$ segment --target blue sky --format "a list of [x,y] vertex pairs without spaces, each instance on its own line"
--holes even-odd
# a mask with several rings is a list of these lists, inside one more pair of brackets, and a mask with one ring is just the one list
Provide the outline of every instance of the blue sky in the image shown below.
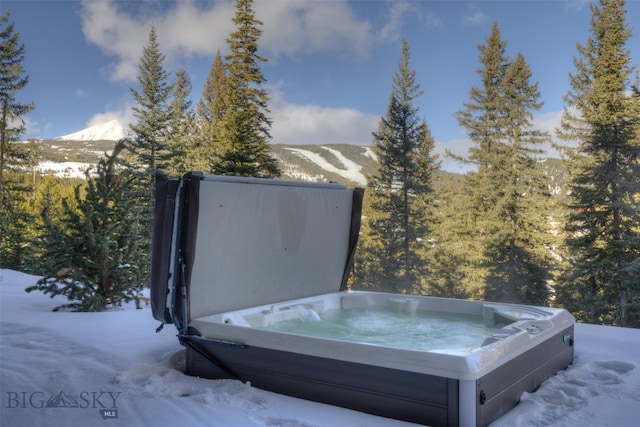
[[[425,93],[415,102],[434,135],[439,153],[447,149],[464,155],[469,145],[464,129],[459,127],[453,115],[468,99],[471,87],[478,84],[478,44],[485,41],[493,22],[497,21],[511,58],[521,51],[531,68],[545,104],[536,115],[536,127],[552,131],[559,119],[578,42],[585,43],[589,34],[590,8],[584,0],[509,1],[255,0],[256,17],[264,22],[259,53],[270,60],[262,66],[271,95],[273,143],[308,144],[350,143],[368,145],[380,117],[385,113],[403,36],[411,47],[411,65]],[[0,13],[7,9],[26,49],[24,65],[31,82],[19,95],[22,101],[33,101],[37,108],[27,116],[27,138],[54,138],[115,118],[125,123],[131,121],[131,88],[137,88],[138,63],[152,23],[156,26],[161,50],[166,56],[165,68],[171,73],[182,67],[191,75],[193,104],[201,95],[203,85],[217,49],[226,54],[226,38],[232,30],[233,5],[231,1],[105,0],[0,0]],[[640,0],[627,1],[627,20],[635,34],[628,44],[636,65],[640,57],[640,27]]]

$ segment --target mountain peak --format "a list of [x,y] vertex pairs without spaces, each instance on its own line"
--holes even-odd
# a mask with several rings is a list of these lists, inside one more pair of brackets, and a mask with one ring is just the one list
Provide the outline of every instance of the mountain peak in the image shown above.
[[73,133],[56,138],[56,140],[69,141],[88,141],[111,140],[115,141],[123,138],[125,134],[123,125],[118,120],[114,119],[109,121],[89,127]]

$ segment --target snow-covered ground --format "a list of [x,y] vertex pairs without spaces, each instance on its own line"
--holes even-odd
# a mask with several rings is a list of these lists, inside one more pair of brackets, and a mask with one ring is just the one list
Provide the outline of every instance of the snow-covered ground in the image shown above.
[[[281,427],[344,426],[363,427],[412,425],[339,408],[284,396],[261,390],[234,380],[207,380],[185,376],[180,370],[184,363],[184,353],[175,336],[175,329],[169,324],[159,333],[154,333],[158,323],[153,319],[149,307],[138,311],[131,307],[100,313],[51,312],[52,308],[65,302],[36,292],[28,294],[23,290],[37,281],[38,277],[0,269],[0,426],[34,426],[202,426],[239,427],[270,426]],[[640,330],[578,324],[576,328],[576,356],[574,364],[546,382],[534,393],[525,395],[519,405],[495,423],[494,426],[638,426],[640,413]]]
[[62,162],[42,161],[37,167],[37,171],[40,173],[45,174],[52,172],[54,176],[66,178],[85,178],[86,176],[85,171],[90,168],[95,171],[95,165],[77,162]]

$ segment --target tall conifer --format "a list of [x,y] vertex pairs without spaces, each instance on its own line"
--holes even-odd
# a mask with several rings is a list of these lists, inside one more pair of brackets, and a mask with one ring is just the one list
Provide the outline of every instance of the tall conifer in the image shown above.
[[227,40],[231,52],[226,57],[228,74],[225,80],[224,101],[224,115],[220,128],[220,135],[217,141],[217,155],[211,164],[214,173],[230,175],[275,177],[281,175],[276,160],[271,154],[268,142],[271,138],[270,132],[271,122],[268,105],[269,97],[264,85],[266,81],[258,64],[267,60],[258,54],[258,40],[263,31],[259,27],[263,23],[255,18],[251,0],[235,0],[236,13],[233,19],[236,29]]
[[0,266],[18,268],[23,264],[25,245],[22,236],[22,228],[30,213],[21,211],[19,206],[20,200],[24,199],[24,193],[27,189],[20,177],[20,171],[27,167],[32,166],[34,161],[33,150],[28,149],[33,145],[21,144],[20,138],[26,130],[23,116],[34,108],[34,103],[25,103],[18,100],[17,94],[27,86],[29,78],[25,73],[22,63],[25,56],[25,47],[20,42],[19,33],[14,30],[14,25],[9,19],[9,10],[0,16]]
[[542,105],[536,84],[530,82],[531,72],[521,53],[512,61],[506,54],[507,43],[501,39],[498,23],[494,23],[486,43],[479,45],[481,86],[472,87],[469,100],[457,114],[459,124],[466,128],[473,145],[470,149],[468,157],[456,157],[476,167],[466,175],[464,184],[468,205],[465,211],[468,217],[452,230],[452,235],[464,241],[468,255],[457,254],[473,265],[473,282],[467,287],[480,289],[479,297],[512,302],[545,303],[548,296],[547,284],[549,280],[550,258],[546,241],[550,236],[547,221],[549,197],[547,183],[537,157],[541,152],[537,146],[549,139],[549,135],[532,129],[533,111],[540,109]]
[[543,151],[538,147],[549,140],[549,134],[532,128],[533,113],[542,107],[537,83],[531,84],[532,73],[520,52],[507,68],[502,86],[508,119],[505,123],[505,151],[495,164],[494,184],[499,183],[500,188],[493,211],[502,227],[497,228],[486,250],[489,259],[490,271],[487,280],[487,298],[495,300],[541,304],[547,303],[549,292],[548,285],[552,277],[551,232],[547,219],[550,209],[549,181],[539,161]]
[[167,132],[167,148],[171,155],[168,162],[167,173],[171,176],[176,176],[181,175],[191,170],[199,170],[197,160],[198,152],[195,119],[190,98],[191,90],[191,82],[189,76],[185,70],[181,69],[176,74],[175,79],[172,85],[172,92],[171,101],[169,108],[171,115],[170,123]]
[[221,126],[224,115],[225,108],[224,97],[226,74],[226,67],[218,50],[215,57],[204,85],[202,95],[197,105],[198,141],[199,139],[198,160],[199,167],[195,169],[210,172],[209,165],[213,163],[216,156],[220,154],[216,152],[221,136]]
[[585,45],[578,43],[578,53],[574,60],[575,72],[570,75],[571,88],[565,99],[566,105],[558,135],[578,145],[567,149],[571,177],[570,186],[572,199],[567,227],[567,244],[571,252],[570,267],[565,273],[558,299],[581,320],[598,323],[640,327],[640,103],[638,97],[630,95],[633,70],[629,49],[626,44],[633,34],[626,22],[625,2],[621,0],[603,0],[591,6],[591,33]]
[[468,212],[472,204],[470,200],[471,196],[464,188],[463,182],[466,176],[455,173],[440,172],[437,183],[438,209],[434,217],[434,225],[430,237],[435,249],[428,252],[429,266],[429,282],[424,285],[430,295],[453,298],[474,299],[480,299],[484,297],[485,289],[485,273],[477,267],[483,258],[482,253],[472,235],[473,229]]
[[421,255],[420,248],[429,232],[425,199],[431,193],[433,176],[439,165],[432,151],[435,144],[425,120],[420,118],[413,102],[423,93],[415,79],[415,71],[409,67],[410,51],[407,41],[402,39],[402,55],[393,79],[392,90],[386,115],[380,120],[377,131],[373,133],[373,150],[378,159],[378,169],[368,180],[368,184],[372,215],[367,224],[369,246],[362,249],[374,256],[361,258],[370,264],[363,266],[361,281],[368,285],[406,293],[420,292],[420,281],[426,273],[425,258]]
[[171,120],[171,111],[169,107],[172,88],[168,80],[168,72],[162,67],[166,57],[160,50],[156,29],[152,26],[149,33],[148,45],[143,48],[143,53],[140,59],[138,79],[140,90],[131,89],[131,93],[136,104],[133,108],[133,112],[136,122],[129,125],[134,137],[128,147],[134,155],[133,163],[137,168],[146,171],[149,175],[166,171],[168,160],[170,156],[166,139]]
[[137,264],[143,274],[150,274],[151,233],[154,208],[154,182],[156,173],[167,173],[172,154],[169,149],[168,138],[171,128],[172,113],[171,104],[172,85],[168,80],[169,76],[163,65],[166,56],[160,51],[156,29],[152,26],[149,33],[148,43],[143,49],[143,53],[140,59],[138,79],[139,91],[132,88],[131,92],[136,105],[132,108],[136,122],[129,125],[133,135],[125,141],[129,155],[125,156],[129,164],[128,172],[133,183],[133,191],[132,195],[143,208],[138,218],[140,234],[139,239],[145,243],[141,247]]

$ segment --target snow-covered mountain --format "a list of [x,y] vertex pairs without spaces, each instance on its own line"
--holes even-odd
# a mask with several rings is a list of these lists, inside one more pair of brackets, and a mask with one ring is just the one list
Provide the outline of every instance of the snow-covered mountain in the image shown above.
[[56,138],[56,140],[69,141],[91,141],[110,140],[115,141],[124,137],[125,133],[123,125],[117,120],[114,119],[104,123],[92,126],[76,132]]

